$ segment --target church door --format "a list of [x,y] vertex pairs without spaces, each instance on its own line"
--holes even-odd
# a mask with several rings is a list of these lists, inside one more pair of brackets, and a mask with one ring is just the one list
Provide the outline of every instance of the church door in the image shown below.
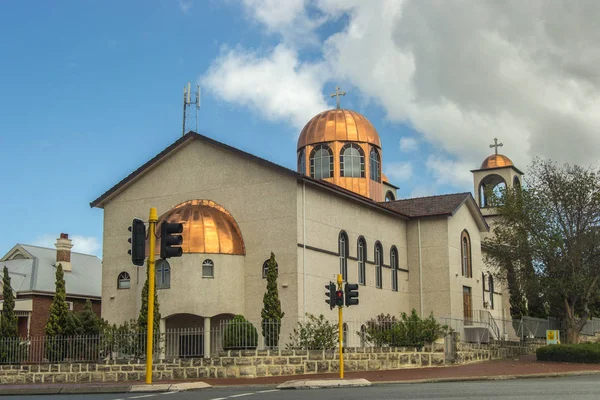
[[472,323],[473,316],[472,307],[472,301],[471,288],[469,287],[463,286],[463,301],[464,317],[464,321],[465,325],[471,325]]

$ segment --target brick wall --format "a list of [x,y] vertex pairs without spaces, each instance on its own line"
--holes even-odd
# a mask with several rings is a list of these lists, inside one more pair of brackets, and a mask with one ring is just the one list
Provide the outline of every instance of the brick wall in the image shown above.
[[[29,298],[33,299],[31,318],[29,336],[34,337],[44,336],[44,328],[48,320],[49,312],[53,297],[52,296],[36,295],[20,297],[18,298]],[[80,312],[84,310],[86,300],[67,297],[67,301],[73,301],[73,312]],[[101,302],[98,300],[92,300],[92,307],[95,313],[100,317]]]
[[[302,374],[331,373],[339,372],[339,360],[337,351],[275,350],[250,350],[221,352],[218,357],[202,359],[179,359],[170,361],[160,360],[153,365],[153,380],[178,380],[212,378],[225,378],[271,376],[289,376]],[[109,362],[98,364],[85,364],[73,363],[13,366],[0,366],[0,384],[37,383],[140,381],[145,378],[145,365],[141,359],[127,363]],[[421,349],[411,348],[348,348],[344,354],[344,363],[345,371],[366,371],[441,366],[446,363],[444,346],[439,343]],[[484,344],[478,345],[458,344],[454,363],[467,363],[535,353],[536,345]]]

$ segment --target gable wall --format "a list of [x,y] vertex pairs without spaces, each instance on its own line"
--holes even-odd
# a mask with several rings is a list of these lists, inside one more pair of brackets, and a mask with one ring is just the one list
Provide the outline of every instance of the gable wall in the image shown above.
[[[168,312],[202,306],[197,315],[211,316],[221,312],[242,313],[248,318],[259,318],[266,281],[261,278],[262,265],[272,251],[276,253],[280,276],[284,277],[291,289],[295,291],[296,244],[294,240],[296,219],[296,180],[232,153],[198,140],[194,140],[158,165],[147,172],[105,205],[104,213],[103,268],[103,317],[114,323],[137,317],[140,305],[140,292],[145,280],[145,267],[139,270],[139,284],[136,283],[136,267],[132,266],[127,252],[129,233],[127,229],[133,217],[140,217],[147,221],[149,208],[156,207],[159,216],[178,204],[191,199],[207,199],[215,201],[229,211],[239,226],[246,246],[246,256],[233,256],[215,255],[215,280],[198,279],[197,271],[201,268],[201,261],[211,255],[194,254],[171,260],[171,289],[159,290],[159,303]],[[128,290],[116,290],[117,276],[122,271],[130,272],[133,287]],[[284,309],[297,309],[296,298],[287,297],[282,299]],[[186,291],[173,285],[183,281],[177,275],[196,278],[186,280]],[[216,294],[228,294],[227,302],[215,300]],[[227,257],[233,258],[227,269]],[[243,259],[243,267],[234,259]],[[219,304],[228,306],[219,310]]]

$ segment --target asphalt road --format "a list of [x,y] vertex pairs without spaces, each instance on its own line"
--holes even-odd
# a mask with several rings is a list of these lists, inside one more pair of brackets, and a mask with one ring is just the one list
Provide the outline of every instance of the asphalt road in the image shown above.
[[356,400],[371,399],[375,400],[418,399],[514,399],[537,400],[560,399],[595,400],[600,399],[600,380],[598,376],[591,375],[577,377],[494,381],[415,384],[390,384],[359,388],[296,390],[279,391],[268,387],[221,387],[189,392],[176,392],[157,394],[118,394],[84,395],[26,396],[6,396],[1,399],[40,400],[45,397],[54,400],[73,400],[77,399],[94,400],[130,400],[137,399],[162,400],[235,400],[240,398],[244,400],[312,400],[319,399],[342,400]]

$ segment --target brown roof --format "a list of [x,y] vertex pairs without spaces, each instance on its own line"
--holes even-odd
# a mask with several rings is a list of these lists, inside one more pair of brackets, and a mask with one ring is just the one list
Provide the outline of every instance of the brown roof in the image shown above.
[[387,207],[413,218],[416,217],[443,216],[452,216],[460,206],[472,196],[469,192],[458,193],[399,200],[381,203]]
[[407,219],[407,215],[392,208],[385,207],[384,203],[379,203],[333,184],[322,180],[318,180],[304,175],[292,170],[236,148],[210,138],[192,131],[190,131],[126,177],[119,182],[99,197],[90,203],[90,207],[97,207],[102,208],[104,204],[110,197],[126,187],[132,181],[181,146],[192,140],[199,139],[206,142],[256,162],[266,167],[272,168],[281,172],[295,177],[300,180],[303,180],[340,195],[362,203],[401,218]]

